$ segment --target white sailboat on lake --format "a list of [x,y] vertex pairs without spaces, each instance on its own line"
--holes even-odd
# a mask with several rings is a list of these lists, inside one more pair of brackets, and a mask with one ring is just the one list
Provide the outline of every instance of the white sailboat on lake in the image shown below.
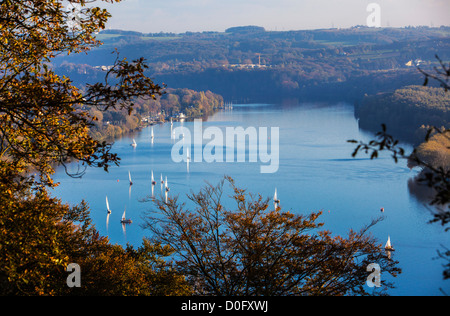
[[151,174],[151,182],[152,186],[155,186],[156,185],[156,181],[154,179],[154,174],[152,169]]
[[109,219],[112,212],[109,205],[108,197],[106,195],[106,202],[107,214],[106,225],[107,233],[108,235],[109,227]]
[[170,189],[168,186],[167,176],[165,179],[165,191],[168,192],[170,191]]
[[391,240],[389,235],[388,240],[385,246],[385,250],[388,251],[395,251],[394,247],[392,245]]
[[133,141],[131,145],[134,149],[135,148],[137,147],[137,144],[134,138],[133,137]]
[[170,189],[168,186],[167,176],[165,179],[165,201],[167,204],[168,200],[168,194],[170,190]]
[[280,200],[278,198],[277,189],[275,189],[274,200],[274,209],[277,210],[279,206],[280,202]]
[[131,224],[132,222],[132,220],[131,219],[127,219],[126,216],[126,205],[125,208],[124,212],[122,216],[121,223],[124,224]]
[[152,169],[151,176],[151,183],[152,197],[154,197],[154,188],[156,184],[156,181],[154,179],[154,174]]
[[129,178],[130,186],[134,185],[133,184],[130,171],[129,172]]
[[109,204],[108,198],[106,195],[106,201],[107,213],[110,214],[111,214],[111,210]]

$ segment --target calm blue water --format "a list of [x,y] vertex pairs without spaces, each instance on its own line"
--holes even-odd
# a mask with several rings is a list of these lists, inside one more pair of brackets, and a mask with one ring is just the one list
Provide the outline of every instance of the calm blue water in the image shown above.
[[[384,245],[389,235],[396,249],[395,256],[404,272],[394,280],[397,288],[391,291],[391,295],[440,295],[439,287],[450,293],[450,283],[442,281],[443,261],[435,260],[441,245],[449,246],[450,234],[444,232],[440,226],[426,224],[432,218],[426,207],[409,193],[407,183],[417,172],[408,169],[405,162],[395,164],[387,154],[376,161],[371,161],[364,156],[352,159],[353,145],[345,142],[350,139],[368,140],[374,136],[360,131],[351,106],[347,104],[285,104],[281,105],[238,105],[231,111],[219,112],[203,123],[203,127],[216,126],[223,129],[228,126],[280,127],[280,167],[276,174],[260,174],[260,163],[191,163],[189,174],[185,163],[174,163],[171,158],[172,141],[170,124],[154,126],[155,140],[151,145],[150,129],[146,129],[138,134],[118,140],[112,149],[122,158],[121,167],[111,168],[109,173],[91,168],[82,179],[72,179],[66,176],[63,170],[59,170],[54,178],[62,184],[53,193],[67,203],[76,204],[84,199],[89,203],[93,220],[100,233],[109,237],[112,243],[124,245],[128,242],[138,247],[148,232],[141,228],[143,212],[153,206],[149,203],[141,203],[141,199],[151,194],[151,171],[153,170],[156,180],[155,195],[161,195],[160,176],[167,177],[172,195],[180,195],[180,199],[186,200],[185,193],[196,192],[208,182],[216,185],[225,174],[234,177],[238,186],[271,198],[276,187],[283,209],[305,214],[322,209],[324,213],[320,219],[335,235],[346,235],[350,229],[358,230],[381,215],[380,208],[385,207],[385,220],[371,229],[371,233]],[[134,221],[124,232],[120,221],[125,206],[128,216]],[[107,195],[112,211],[107,227],[105,199]],[[176,123],[173,128],[182,125],[193,130],[193,122]],[[130,170],[134,184],[130,189],[128,178]],[[134,137],[139,146],[135,149],[130,146]]]

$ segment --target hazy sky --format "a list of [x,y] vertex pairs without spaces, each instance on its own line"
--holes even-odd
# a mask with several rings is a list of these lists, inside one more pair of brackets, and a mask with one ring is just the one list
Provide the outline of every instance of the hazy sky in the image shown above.
[[264,27],[268,30],[295,30],[340,27],[344,28],[356,25],[365,25],[370,13],[365,10],[370,3],[378,3],[381,7],[381,26],[401,27],[411,25],[430,25],[438,26],[450,24],[450,0],[323,0],[176,0],[123,0],[122,3],[106,6],[113,16],[108,24],[107,28],[116,28],[146,32],[171,32],[180,33],[188,31],[223,31],[228,28],[234,26],[256,25]]

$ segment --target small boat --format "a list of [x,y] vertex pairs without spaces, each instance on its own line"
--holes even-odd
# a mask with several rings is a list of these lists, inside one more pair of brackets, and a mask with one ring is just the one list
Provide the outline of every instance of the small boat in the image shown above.
[[106,195],[106,201],[107,213],[110,214],[111,214],[111,212],[109,204],[108,198]]
[[381,212],[384,213],[385,211],[385,209],[383,208],[381,208]]
[[389,236],[388,240],[385,246],[385,250],[388,251],[395,251],[394,247],[392,246],[390,236]]
[[275,189],[274,200],[274,206],[275,210],[279,207],[280,201],[277,196],[277,189]]
[[152,186],[155,186],[156,185],[156,181],[154,179],[154,175],[152,170],[151,175],[151,182]]
[[130,171],[129,172],[129,178],[130,186],[134,185],[133,184]]
[[154,130],[152,126],[151,131],[151,139],[153,142],[154,138]]
[[168,186],[167,178],[166,176],[165,185],[165,203],[168,203],[168,195],[170,190]]
[[168,192],[170,191],[170,189],[168,186],[167,176],[165,179],[165,191]]
[[126,206],[121,220],[122,225],[123,224],[131,224],[132,222],[132,220],[130,219],[126,219]]
[[133,141],[131,145],[134,149],[135,148],[137,147],[137,144],[134,138]]

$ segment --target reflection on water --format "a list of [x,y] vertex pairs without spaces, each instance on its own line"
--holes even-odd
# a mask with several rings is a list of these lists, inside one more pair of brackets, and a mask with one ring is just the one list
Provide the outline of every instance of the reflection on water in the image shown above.
[[[93,220],[101,234],[109,236],[111,242],[123,245],[129,243],[139,246],[148,232],[142,229],[142,215],[153,206],[151,202],[144,203],[140,202],[143,198],[155,196],[161,199],[178,196],[180,200],[188,203],[186,194],[198,191],[208,182],[216,185],[225,174],[234,178],[238,186],[272,199],[276,190],[283,209],[303,214],[321,210],[325,211],[320,221],[325,223],[325,228],[337,235],[346,235],[350,229],[358,230],[380,216],[380,209],[384,209],[383,217],[387,218],[370,230],[383,246],[389,235],[396,249],[393,258],[399,261],[404,273],[394,280],[382,274],[389,282],[394,282],[397,287],[391,294],[425,295],[440,295],[439,288],[449,288],[442,280],[442,263],[433,259],[440,244],[449,245],[449,236],[437,225],[429,225],[430,215],[422,201],[411,197],[410,191],[415,195],[408,180],[414,177],[417,172],[409,169],[404,161],[396,165],[388,154],[374,162],[362,156],[352,160],[353,145],[346,142],[350,139],[370,140],[373,135],[360,131],[351,106],[347,104],[294,104],[287,103],[280,105],[234,105],[234,109],[220,112],[203,122],[203,127],[280,127],[280,167],[276,174],[260,174],[260,164],[244,163],[196,163],[191,159],[188,172],[186,162],[174,163],[171,158],[171,149],[175,142],[172,136],[173,129],[181,125],[193,131],[193,122],[177,122],[154,126],[137,134],[117,140],[113,148],[122,160],[120,167],[112,168],[109,173],[90,168],[82,179],[68,178],[63,171],[56,173],[56,180],[62,184],[54,193],[65,201],[75,204],[84,199],[89,203]],[[134,223],[122,229],[121,217],[125,204],[127,217],[132,219]],[[105,195],[109,200],[112,212],[109,216],[105,209]],[[130,145],[134,137],[138,146],[134,150]],[[132,177],[133,187],[129,186],[129,171]],[[165,191],[165,183],[169,185],[170,191]]]
[[408,180],[408,189],[411,195],[416,198],[419,202],[427,205],[431,204],[431,203],[433,199],[436,194],[436,190],[423,183],[419,182],[420,176],[416,176],[409,179]]

